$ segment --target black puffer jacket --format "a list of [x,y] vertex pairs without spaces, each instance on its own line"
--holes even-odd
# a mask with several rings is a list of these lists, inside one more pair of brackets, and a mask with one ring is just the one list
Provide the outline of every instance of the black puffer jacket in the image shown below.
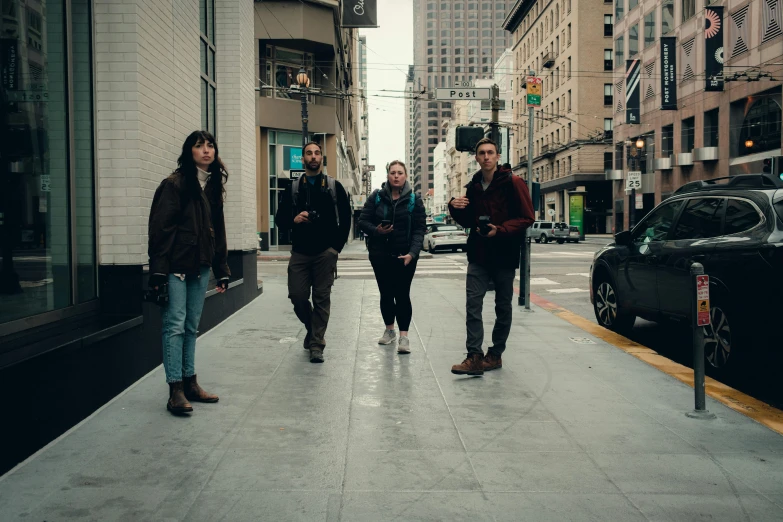
[[[400,196],[397,200],[393,200],[390,188],[387,183],[383,184],[381,189],[375,191],[370,195],[365,204],[359,219],[359,227],[367,236],[369,255],[405,255],[410,253],[415,260],[421,251],[426,228],[426,212],[421,198],[416,194],[413,211],[409,213],[409,207],[412,188],[407,181],[402,189]],[[377,226],[385,219],[392,221],[393,231],[389,234],[377,234]],[[380,202],[376,205],[376,195],[380,196]]]

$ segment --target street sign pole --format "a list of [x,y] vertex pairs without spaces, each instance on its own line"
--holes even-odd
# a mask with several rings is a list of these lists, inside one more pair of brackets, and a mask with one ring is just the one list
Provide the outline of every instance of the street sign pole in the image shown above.
[[491,121],[490,125],[491,133],[491,139],[500,147],[499,117],[500,103],[499,88],[497,84],[496,84],[491,87]]
[[[528,111],[528,136],[527,159],[527,183],[532,201],[533,193],[533,154],[534,114],[535,106],[540,106],[540,79],[535,78],[535,71],[530,70],[529,75],[526,82]],[[520,277],[524,283],[524,297],[520,291],[518,305],[524,305],[526,311],[531,311],[530,300],[531,256],[531,250],[532,244],[530,236],[526,232],[522,244],[522,250],[520,258]]]

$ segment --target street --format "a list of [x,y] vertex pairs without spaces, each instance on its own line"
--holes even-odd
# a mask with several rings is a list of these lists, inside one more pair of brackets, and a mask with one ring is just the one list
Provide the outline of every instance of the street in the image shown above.
[[[613,239],[608,236],[592,236],[583,242],[562,244],[553,243],[541,244],[532,243],[531,292],[552,303],[597,324],[589,296],[589,272],[594,253]],[[767,354],[767,358],[748,359],[742,371],[731,374],[722,374],[713,370],[708,365],[707,374],[720,382],[776,407],[783,407],[783,391],[779,387],[781,366],[775,354]],[[637,318],[634,329],[627,337],[631,340],[653,350],[675,362],[691,368],[692,360],[691,330],[686,326],[668,322],[660,324]],[[466,253],[438,252],[433,254],[424,253],[418,264],[416,278],[438,278],[455,280],[455,284],[462,284],[467,270],[467,258]],[[355,243],[347,247],[338,265],[338,276],[342,279],[365,279],[374,280],[374,275],[362,243]],[[259,275],[265,280],[285,277],[287,265],[285,260],[271,261],[265,260],[258,264]]]

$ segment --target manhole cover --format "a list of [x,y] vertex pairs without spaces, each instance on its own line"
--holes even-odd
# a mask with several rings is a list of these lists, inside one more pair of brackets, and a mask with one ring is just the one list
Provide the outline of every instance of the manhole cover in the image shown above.
[[299,339],[291,337],[290,337],[281,338],[279,342],[282,344],[290,344],[295,342]]
[[593,340],[589,338],[579,337],[570,337],[570,340],[575,343],[580,344],[586,344],[591,345],[596,344]]

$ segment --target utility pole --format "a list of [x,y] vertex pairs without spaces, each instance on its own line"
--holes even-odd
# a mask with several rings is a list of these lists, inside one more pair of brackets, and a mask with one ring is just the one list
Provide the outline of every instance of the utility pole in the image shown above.
[[[500,141],[499,120],[500,101],[499,87],[496,83],[491,88],[491,121],[490,125],[491,133],[491,138],[498,146],[499,149],[501,145]],[[498,150],[499,154],[500,150]]]
[[[521,252],[520,265],[520,277],[524,282],[524,297],[520,291],[519,302],[519,306],[524,304],[526,312],[531,310],[530,302],[531,252],[531,239],[527,231],[523,240],[523,252]],[[532,202],[533,192],[533,147],[534,141],[533,137],[534,131],[534,104],[531,103],[530,94],[533,90],[530,85],[527,85],[528,119],[527,175],[527,183]],[[535,77],[535,71],[531,69],[528,73],[528,77]],[[537,102],[540,106],[540,95]]]

